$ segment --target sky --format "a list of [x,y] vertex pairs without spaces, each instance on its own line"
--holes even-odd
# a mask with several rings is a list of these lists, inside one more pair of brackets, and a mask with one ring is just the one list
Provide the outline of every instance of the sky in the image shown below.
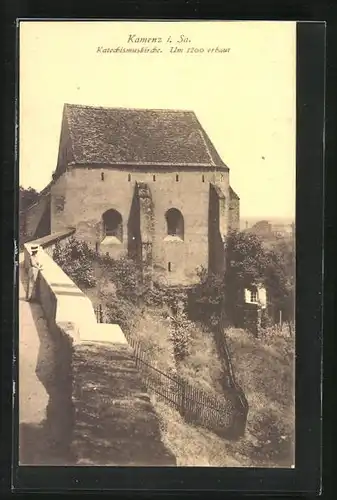
[[[266,217],[293,218],[295,211],[296,116],[296,24],[292,22],[225,22],[221,21],[201,22],[49,22],[25,21],[20,23],[19,142],[19,181],[21,185],[41,190],[47,185],[56,166],[63,108],[64,103],[117,107],[185,109],[193,110],[224,161],[230,169],[230,183],[240,197],[240,210],[243,217]],[[161,49],[160,53],[118,53],[102,49],[143,47]],[[141,38],[161,38],[162,41],[136,41]],[[183,52],[174,52],[174,47],[183,48]],[[178,43],[182,35],[186,42]]]

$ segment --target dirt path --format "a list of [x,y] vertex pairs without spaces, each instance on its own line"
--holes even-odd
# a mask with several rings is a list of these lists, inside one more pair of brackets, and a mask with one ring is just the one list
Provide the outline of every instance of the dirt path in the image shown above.
[[43,464],[50,463],[50,445],[46,428],[47,413],[46,414],[49,397],[46,388],[53,378],[54,356],[54,345],[50,336],[41,306],[36,303],[30,303],[25,300],[26,274],[20,261],[19,300],[19,427],[19,458],[20,464]]

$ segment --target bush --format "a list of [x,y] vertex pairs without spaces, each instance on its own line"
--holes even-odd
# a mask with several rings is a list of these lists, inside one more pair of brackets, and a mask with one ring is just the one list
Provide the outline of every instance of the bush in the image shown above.
[[95,276],[92,257],[93,253],[85,242],[79,241],[72,237],[66,244],[56,243],[53,253],[53,258],[55,261],[63,270],[79,287],[90,288],[95,287],[97,281]]
[[95,252],[90,248],[86,242],[77,240],[73,237],[65,244],[56,243],[53,254],[53,258],[57,263],[71,278],[79,287],[90,288],[95,287],[97,283],[97,279],[95,273],[95,267],[98,275],[106,281],[113,282],[115,286],[117,295],[134,303],[138,303],[139,299],[144,295],[144,289],[142,283],[142,279],[140,270],[135,262],[125,257],[118,259],[114,259],[107,255],[102,255]]
[[219,318],[223,307],[225,296],[225,284],[223,275],[210,273],[204,268],[200,268],[198,272],[199,280],[200,280],[199,284],[194,287],[190,296],[189,307],[191,317],[202,321],[207,324],[216,322],[216,319]]
[[226,242],[226,271],[221,274],[211,274],[202,268],[199,273],[199,284],[193,288],[191,299],[191,308],[192,314],[206,323],[215,323],[220,317],[228,319],[232,324],[237,324],[239,309],[243,304],[243,290],[252,286],[262,285],[266,288],[270,302],[277,311],[282,310],[284,319],[293,320],[294,298],[294,280],[295,262],[293,245],[286,242],[279,242],[270,249],[266,249],[259,237],[250,233],[231,231],[227,237]]
[[[56,244],[52,257],[77,285],[84,290],[97,287],[94,303],[103,303],[103,321],[117,324],[126,332],[130,331],[137,315],[136,305],[143,292],[140,273],[135,263],[127,258],[113,259],[109,256],[99,254],[90,249],[86,242],[78,241],[73,237],[64,245]],[[99,281],[100,286],[96,287]],[[89,295],[93,294],[88,290]]]
[[96,258],[101,266],[105,270],[107,278],[115,284],[117,295],[126,299],[136,304],[143,296],[144,292],[141,273],[139,268],[135,262],[125,257],[118,259],[113,259],[108,256],[102,257],[98,254]]
[[170,338],[173,344],[174,354],[176,360],[179,361],[185,358],[189,353],[190,344],[191,340],[191,330],[192,324],[187,318],[185,313],[178,310],[176,315],[173,317],[171,317],[171,327]]
[[119,325],[124,332],[130,332],[134,324],[137,314],[137,310],[134,304],[124,298],[111,295],[108,300],[105,304],[104,311],[104,322],[110,323],[114,323]]
[[150,307],[170,308],[174,312],[177,308],[177,304],[180,304],[184,310],[186,310],[188,298],[187,293],[183,290],[178,290],[163,286],[157,283],[153,283],[153,286],[144,291],[144,304]]

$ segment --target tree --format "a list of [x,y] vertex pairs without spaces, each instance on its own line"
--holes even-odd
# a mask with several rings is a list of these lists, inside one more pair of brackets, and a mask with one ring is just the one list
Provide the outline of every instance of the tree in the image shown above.
[[200,273],[200,282],[194,292],[197,304],[203,305],[203,314],[206,318],[225,312],[228,320],[235,321],[236,313],[243,300],[243,289],[255,286],[264,286],[271,301],[277,309],[281,309],[286,317],[291,317],[294,291],[294,254],[292,245],[279,243],[273,249],[266,249],[262,241],[257,235],[245,232],[233,231],[228,236],[226,240],[226,271],[221,275],[208,274],[205,270]]
[[283,262],[284,269],[287,277],[292,285],[296,284],[295,283],[295,241],[292,237],[291,239],[280,239],[279,241],[275,242],[272,249],[279,257]]
[[239,299],[239,295],[242,289],[260,285],[266,287],[270,302],[274,305],[276,309],[283,311],[286,317],[291,317],[292,301],[294,293],[294,249],[292,244],[287,242],[282,241],[278,242],[270,249],[265,248],[261,239],[256,235],[239,232],[231,232],[227,239],[227,267],[225,275],[227,308],[231,311],[234,306],[233,299],[236,303]]
[[281,240],[275,244],[269,254],[271,261],[270,266],[268,267],[265,279],[265,285],[269,292],[271,301],[278,311],[282,311],[284,320],[293,320],[294,314],[295,288],[295,246],[293,240]]
[[259,285],[263,284],[265,273],[269,263],[267,253],[264,248],[261,239],[256,235],[252,233],[233,231],[228,236],[226,242],[226,282],[229,283],[231,288],[236,288],[243,289],[255,285]]
[[39,197],[39,193],[34,189],[30,187],[27,189],[21,186],[19,188],[19,234],[20,246],[25,242],[27,238],[26,229],[26,216],[25,211],[31,206],[37,202]]
[[225,276],[220,274],[210,273],[204,268],[200,268],[198,274],[199,278],[199,282],[191,291],[189,303],[189,314],[195,319],[199,319],[206,323],[216,324],[217,321],[220,316],[224,301],[225,293]]

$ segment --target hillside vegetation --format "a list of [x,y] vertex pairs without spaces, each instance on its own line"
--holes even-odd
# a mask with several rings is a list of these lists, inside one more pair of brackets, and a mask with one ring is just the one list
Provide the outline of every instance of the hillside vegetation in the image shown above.
[[[118,323],[126,333],[141,344],[152,365],[166,373],[177,373],[188,382],[208,392],[221,395],[222,365],[218,356],[213,336],[212,323],[221,313],[223,305],[223,296],[228,290],[224,276],[207,276],[202,272],[195,296],[197,307],[203,313],[191,320],[183,307],[179,309],[178,305],[186,300],[185,294],[156,287],[147,289],[141,282],[139,270],[134,262],[124,258],[116,260],[97,254],[88,248],[86,244],[73,239],[64,246],[55,248],[54,259],[89,297],[95,305],[103,304],[103,321]],[[294,412],[294,339],[285,328],[281,331],[274,327],[262,330],[260,338],[256,338],[246,331],[238,328],[228,328],[225,333],[236,377],[248,400],[249,408],[246,436],[236,442],[227,441],[199,427],[187,424],[178,412],[154,398],[155,407],[160,419],[162,436],[165,443],[177,457],[178,465],[243,466],[266,466],[289,467],[293,464]],[[288,276],[283,257],[264,252],[259,242],[254,238],[234,235],[229,246],[233,263],[226,280],[235,288],[265,278],[273,287],[275,298],[286,310],[292,291],[292,283]],[[244,257],[250,253],[255,257]]]
[[204,429],[186,424],[179,413],[160,401],[154,399],[155,408],[159,417],[164,444],[177,456],[177,464],[181,466],[260,467],[284,467],[289,468],[294,465],[294,373],[293,367],[294,359],[294,339],[285,331],[269,330],[264,338],[260,340],[255,339],[246,331],[235,329],[228,329],[226,334],[237,378],[246,395],[249,405],[247,428],[244,438],[236,442],[224,440]]

